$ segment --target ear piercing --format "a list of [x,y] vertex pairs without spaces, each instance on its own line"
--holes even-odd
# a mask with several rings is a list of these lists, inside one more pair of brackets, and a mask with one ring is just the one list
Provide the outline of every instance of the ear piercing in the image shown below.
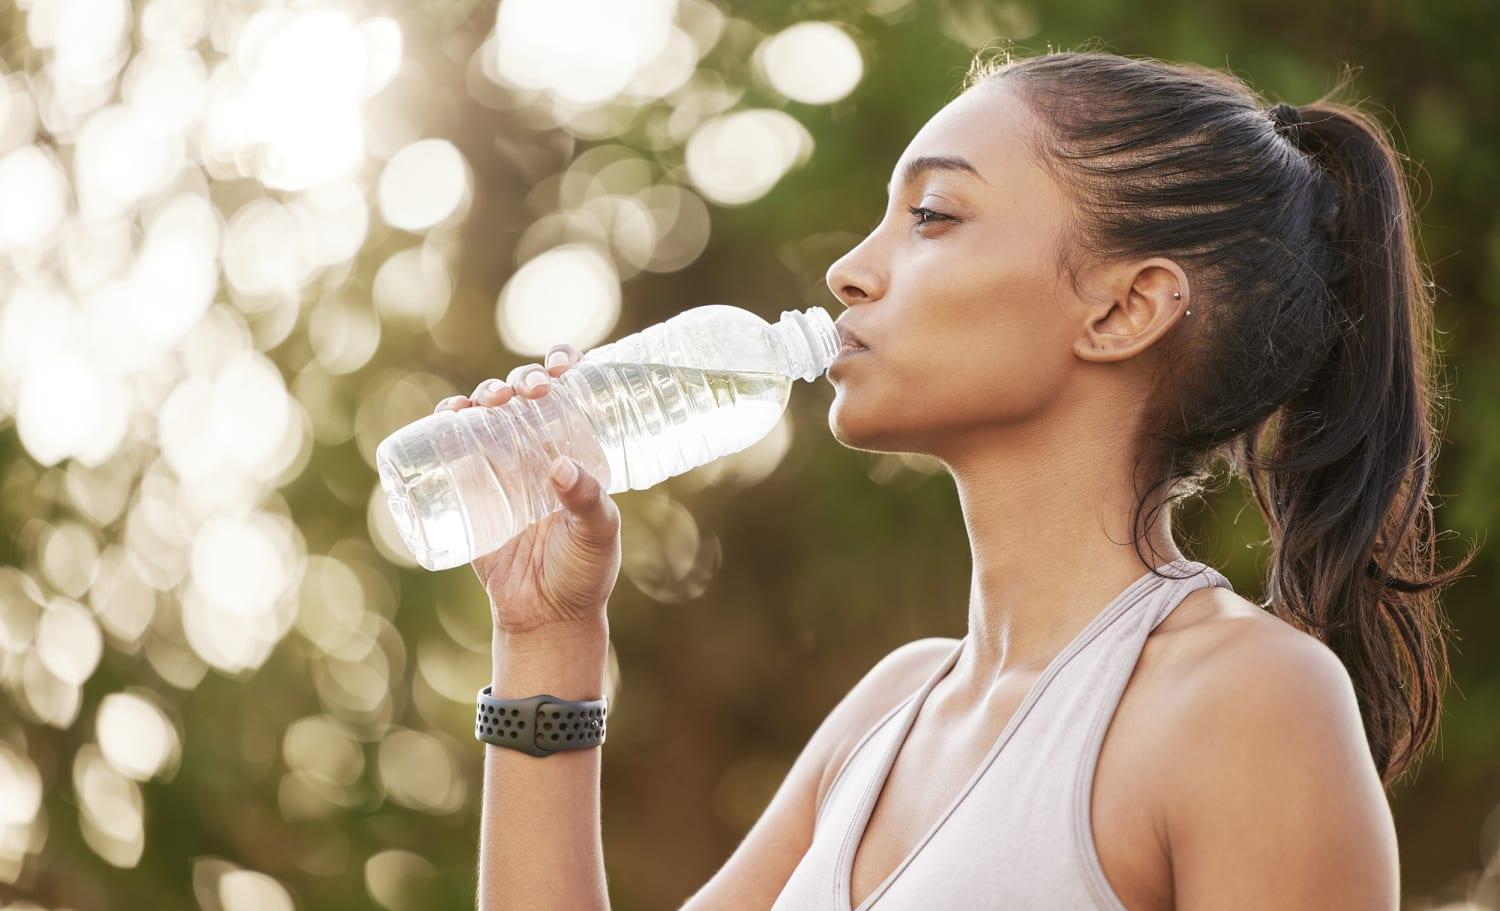
[[[1172,296],[1174,300],[1180,300],[1181,296],[1180,292],[1174,291]],[[1185,316],[1192,316],[1192,312],[1190,309],[1185,311]]]

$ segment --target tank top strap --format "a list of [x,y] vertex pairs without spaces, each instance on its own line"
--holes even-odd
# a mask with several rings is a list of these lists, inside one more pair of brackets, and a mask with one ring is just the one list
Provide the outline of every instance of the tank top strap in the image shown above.
[[1123,635],[1099,671],[1100,698],[1091,718],[1083,719],[1087,727],[1076,761],[1068,819],[1076,858],[1082,867],[1078,881],[1099,911],[1126,911],[1105,876],[1094,843],[1092,824],[1092,803],[1093,781],[1105,736],[1149,635],[1193,592],[1212,587],[1234,590],[1227,578],[1209,566],[1195,561],[1175,560],[1161,566],[1140,581],[1156,584],[1138,624]]
[[1163,622],[1186,596],[1202,588],[1217,587],[1232,591],[1232,587],[1227,578],[1211,567],[1200,562],[1188,560],[1174,560],[1157,567],[1153,574],[1160,578],[1165,578],[1171,582],[1159,589],[1150,610],[1150,619],[1146,630],[1147,634]]

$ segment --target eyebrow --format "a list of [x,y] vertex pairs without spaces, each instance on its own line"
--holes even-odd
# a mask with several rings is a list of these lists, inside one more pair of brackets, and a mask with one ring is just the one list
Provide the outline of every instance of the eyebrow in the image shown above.
[[901,179],[902,185],[911,183],[930,171],[952,171],[965,174],[982,183],[988,183],[972,164],[958,156],[921,156],[908,162],[902,172]]

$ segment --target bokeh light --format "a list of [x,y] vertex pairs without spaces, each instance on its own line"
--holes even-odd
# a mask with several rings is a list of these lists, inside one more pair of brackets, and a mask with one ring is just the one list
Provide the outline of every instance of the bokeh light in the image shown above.
[[697,599],[707,590],[721,559],[721,548],[716,536],[703,533],[691,512],[667,495],[654,493],[637,498],[630,509],[622,511],[622,573],[648,597],[666,604]]
[[812,104],[827,104],[844,98],[857,86],[863,73],[863,62],[858,48],[848,34],[836,24],[825,22],[803,22],[792,26],[768,39],[758,50],[758,61],[768,82],[777,90],[792,100]]
[[439,814],[455,812],[463,806],[467,793],[465,780],[461,775],[451,747],[446,739],[415,730],[398,730],[390,733],[381,741],[378,758],[380,777],[391,799],[404,806],[425,812]]
[[56,598],[50,601],[37,627],[35,647],[37,656],[48,671],[58,680],[69,684],[80,685],[90,677],[99,663],[103,644],[101,632],[91,612],[76,602],[63,598]]
[[668,46],[675,3],[671,0],[509,0],[499,5],[496,22],[494,52],[499,74],[518,87],[549,92],[560,100],[578,105],[598,105],[625,91],[640,72]]
[[355,257],[367,239],[369,226],[369,208],[362,189],[354,181],[344,180],[323,183],[302,192],[288,205],[297,226],[297,241],[309,261],[320,266],[330,266],[344,263]]
[[251,870],[232,870],[225,873],[218,881],[218,898],[223,911],[295,911],[297,906],[283,885],[266,874]]
[[393,849],[374,854],[365,862],[364,877],[366,888],[373,899],[386,911],[418,911],[428,906],[427,895],[433,879],[438,875],[432,863],[420,855],[407,850]]
[[469,182],[466,164],[460,152],[448,140],[428,139],[407,145],[395,154],[386,165],[379,182],[379,203],[382,216],[389,225],[409,231],[425,230],[447,219],[457,211],[467,195]]
[[40,777],[35,765],[29,758],[0,743],[0,827],[15,827],[29,824],[41,806],[42,792]]
[[46,835],[46,817],[41,811],[44,794],[40,772],[28,756],[0,741],[0,882],[13,883],[19,878],[28,858],[42,848]]
[[129,868],[138,865],[145,848],[144,817],[144,801],[138,784],[111,766],[95,746],[87,745],[80,749],[73,764],[73,788],[78,800],[79,823],[85,841],[100,858],[116,867]]
[[452,278],[443,256],[433,247],[425,245],[396,252],[383,262],[376,273],[372,293],[377,308],[382,315],[396,322],[413,324],[425,329],[436,324],[449,307],[452,293]]
[[399,30],[388,20],[376,20],[372,27],[363,28],[338,11],[316,10],[302,13],[263,11],[255,14],[242,31],[236,55],[244,76],[227,78],[222,90],[230,94],[220,109],[227,114],[215,124],[225,131],[214,136],[220,155],[243,149],[255,155],[254,173],[269,186],[284,189],[301,189],[351,174],[364,156],[364,136],[359,105],[395,73],[391,57],[399,58]]
[[740,111],[715,117],[705,122],[693,134],[686,148],[686,166],[694,185],[709,199],[723,205],[742,205],[763,197],[790,170],[805,161],[812,151],[812,137],[801,124],[784,112],[766,109]]
[[152,698],[142,693],[124,692],[110,694],[101,701],[96,720],[96,734],[102,754],[112,767],[137,782],[174,772],[180,753],[180,739],[174,724]]
[[615,325],[620,313],[621,294],[618,275],[612,261],[590,245],[569,244],[547,251],[525,263],[503,288],[495,313],[500,336],[508,348],[521,354],[542,355],[554,344],[567,342],[585,351],[601,342]]
[[53,158],[36,146],[27,145],[4,154],[0,159],[0,196],[7,200],[7,205],[0,208],[0,252],[41,244],[60,225],[66,212],[68,185],[64,174]]

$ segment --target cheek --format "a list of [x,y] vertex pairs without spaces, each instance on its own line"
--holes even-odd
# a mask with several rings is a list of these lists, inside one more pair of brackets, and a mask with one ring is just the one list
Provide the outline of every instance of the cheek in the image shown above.
[[876,451],[923,451],[941,447],[941,441],[953,432],[1024,422],[1047,410],[1056,401],[1073,363],[1071,351],[1056,333],[993,325],[964,332],[926,332],[921,339],[907,335],[899,345],[890,345],[842,372],[829,414],[830,431],[845,446]]

